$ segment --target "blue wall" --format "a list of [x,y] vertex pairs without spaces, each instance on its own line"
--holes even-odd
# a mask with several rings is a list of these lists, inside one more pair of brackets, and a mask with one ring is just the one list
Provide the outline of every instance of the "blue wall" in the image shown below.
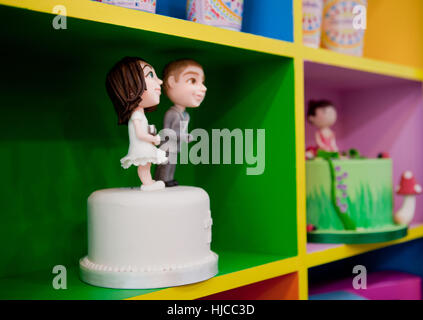
[[[242,31],[254,34],[277,39],[287,41],[293,41],[293,13],[292,0],[244,0],[244,10]],[[157,0],[157,13],[163,15],[182,19],[186,19],[186,0]]]
[[291,0],[244,0],[244,15],[242,31],[268,37],[293,42],[293,9]]

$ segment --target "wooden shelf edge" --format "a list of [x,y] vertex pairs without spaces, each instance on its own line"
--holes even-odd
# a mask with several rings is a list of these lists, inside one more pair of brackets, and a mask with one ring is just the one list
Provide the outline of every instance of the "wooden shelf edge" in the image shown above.
[[39,12],[52,14],[53,8],[58,4],[62,5],[66,7],[68,17],[110,24],[179,37],[222,45],[259,52],[289,57],[293,57],[295,53],[295,48],[294,43],[264,37],[252,34],[242,32],[238,32],[192,22],[185,20],[120,7],[87,0],[61,0],[59,3],[55,0],[0,0],[0,5],[5,5]]
[[306,259],[306,264],[308,268],[317,266],[340,260],[357,255],[375,250],[410,241],[421,238],[423,238],[423,225],[420,225],[412,227],[408,230],[408,235],[404,238],[388,242],[374,244],[358,245],[341,245],[341,246],[307,254]]
[[388,62],[361,57],[357,57],[339,53],[324,49],[318,48],[320,49],[311,48],[306,46],[302,46],[301,51],[303,59],[307,61],[340,67],[383,75],[418,81],[423,81],[423,69],[420,69]]
[[299,271],[299,257],[292,257],[243,270],[215,277],[206,281],[198,283],[177,287],[169,288],[143,295],[132,297],[126,300],[187,300],[196,299],[224,291],[240,287],[265,280]]

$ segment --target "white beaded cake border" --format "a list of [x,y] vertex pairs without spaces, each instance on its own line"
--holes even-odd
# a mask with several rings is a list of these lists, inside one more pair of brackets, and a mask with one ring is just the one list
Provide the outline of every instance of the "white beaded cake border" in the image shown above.
[[156,269],[138,268],[136,273],[132,267],[116,268],[118,271],[113,271],[115,268],[102,266],[103,270],[97,269],[91,269],[96,267],[100,268],[100,264],[95,264],[91,262],[91,267],[87,267],[85,263],[89,262],[87,257],[80,259],[80,276],[81,280],[91,285],[109,288],[124,289],[148,289],[169,287],[195,283],[209,279],[218,273],[218,255],[213,252],[205,258],[191,264],[181,265],[176,268],[173,265],[173,269],[162,267]]
[[167,265],[151,266],[140,268],[133,266],[128,265],[124,266],[118,266],[114,267],[101,264],[97,264],[89,260],[87,255],[86,257],[80,259],[80,266],[81,266],[94,271],[113,272],[127,272],[131,273],[146,272],[159,272],[172,271],[180,269],[184,269],[197,266],[198,265],[202,265],[212,261],[216,260],[217,255],[213,252],[204,258],[195,262],[186,264],[178,265]]

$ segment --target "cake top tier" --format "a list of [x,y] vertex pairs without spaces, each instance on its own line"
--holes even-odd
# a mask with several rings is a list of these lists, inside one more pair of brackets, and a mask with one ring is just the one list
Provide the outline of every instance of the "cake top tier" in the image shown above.
[[184,186],[176,186],[178,187],[167,188],[160,190],[145,192],[147,191],[141,191],[139,187],[127,188],[115,188],[99,190],[92,193],[88,199],[88,203],[93,203],[97,202],[113,204],[126,205],[130,206],[142,203],[148,206],[165,202],[170,205],[175,205],[192,204],[197,202],[202,203],[206,202],[209,203],[209,197],[206,191],[198,187]]

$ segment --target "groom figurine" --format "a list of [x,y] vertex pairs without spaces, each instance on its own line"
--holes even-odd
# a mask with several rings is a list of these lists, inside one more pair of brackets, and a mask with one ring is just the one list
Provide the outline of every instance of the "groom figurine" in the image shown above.
[[167,95],[174,105],[165,113],[163,130],[173,130],[174,134],[167,137],[176,136],[176,141],[173,141],[177,148],[165,147],[170,144],[163,142],[160,148],[167,152],[169,160],[167,164],[157,166],[155,174],[155,181],[161,180],[165,182],[166,187],[178,186],[178,182],[174,179],[175,169],[177,161],[177,155],[180,151],[180,147],[181,141],[188,143],[192,141],[192,137],[188,132],[189,115],[186,111],[186,108],[194,108],[200,106],[204,98],[207,89],[204,84],[205,77],[203,69],[201,65],[195,61],[190,59],[182,59],[169,63],[165,68],[163,74],[163,87]]

